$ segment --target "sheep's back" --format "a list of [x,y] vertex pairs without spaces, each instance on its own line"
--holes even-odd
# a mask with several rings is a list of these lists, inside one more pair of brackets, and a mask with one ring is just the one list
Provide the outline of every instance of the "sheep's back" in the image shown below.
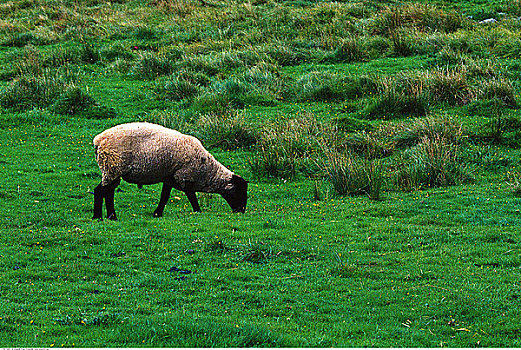
[[[115,177],[122,176],[126,181],[141,184],[148,184],[161,182],[166,179],[171,178],[183,187],[185,182],[200,183],[202,178],[208,171],[208,167],[215,166],[216,160],[204,148],[197,138],[154,124],[144,123],[131,123],[117,126],[101,133],[94,139],[94,143],[97,148],[99,164],[106,182],[110,182]],[[119,174],[113,174],[115,168]]]

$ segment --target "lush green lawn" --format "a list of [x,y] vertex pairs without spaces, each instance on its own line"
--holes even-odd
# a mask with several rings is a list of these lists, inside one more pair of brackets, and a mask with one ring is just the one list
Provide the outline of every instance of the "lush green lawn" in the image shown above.
[[[479,1],[453,3],[425,1],[396,9],[392,3],[277,1],[230,2],[212,1],[216,8],[189,1],[131,1],[64,2],[14,1],[0,5],[0,78],[0,297],[0,347],[521,347],[521,234],[521,209],[519,163],[521,138],[519,44],[518,3],[490,5]],[[247,213],[235,215],[219,195],[198,194],[203,213],[193,213],[185,195],[174,191],[163,218],[151,218],[162,190],[159,184],[140,189],[123,181],[116,194],[117,222],[92,220],[93,189],[101,180],[92,145],[93,136],[117,124],[141,120],[181,126],[182,130],[200,136],[205,144],[246,135],[239,143],[209,149],[221,163],[250,181]],[[471,176],[450,187],[421,183],[409,192],[396,183],[396,173],[414,161],[425,140],[406,128],[433,117],[433,130],[448,120],[463,130],[454,142],[459,148],[455,158]],[[337,194],[319,164],[329,146],[359,152],[357,161],[374,162],[363,147],[382,147],[380,200]],[[253,163],[267,154],[271,139],[281,152],[296,147],[281,159],[297,166],[292,177],[262,173]],[[507,10],[506,20],[488,27],[479,27],[477,21]],[[342,132],[325,126],[338,119],[352,118],[353,130]],[[416,92],[420,109],[389,108],[395,100],[400,108]],[[380,18],[403,20],[396,28]],[[398,136],[413,144],[399,146]],[[308,121],[320,130],[306,130]],[[232,121],[237,129],[225,134]],[[340,144],[327,143],[338,137]]]
[[[502,181],[407,193],[387,192],[382,201],[374,202],[362,197],[337,197],[327,193],[327,184],[322,184],[323,201],[313,200],[313,183],[309,180],[252,182],[247,214],[233,215],[220,197],[200,196],[203,213],[191,213],[187,199],[175,193],[163,219],[150,217],[160,194],[158,185],[140,189],[124,183],[115,199],[120,222],[91,221],[92,190],[99,180],[91,146],[91,137],[116,121],[95,122],[72,118],[56,124],[21,125],[1,130],[2,175],[1,286],[4,302],[0,308],[2,345],[7,346],[439,346],[519,346],[519,303],[521,200],[513,197]],[[238,173],[248,174],[243,153],[228,158],[226,151],[215,154]],[[191,275],[168,271],[173,267],[192,271]]]

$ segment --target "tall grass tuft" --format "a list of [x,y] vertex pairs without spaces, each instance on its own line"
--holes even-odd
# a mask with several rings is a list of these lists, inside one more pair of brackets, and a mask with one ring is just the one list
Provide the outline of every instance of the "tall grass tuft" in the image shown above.
[[295,82],[295,99],[302,101],[326,101],[343,99],[344,97],[345,86],[347,83],[347,79],[341,75],[328,72],[316,72],[311,72],[304,75]]
[[278,104],[278,101],[281,97],[284,79],[279,77],[278,74],[273,72],[266,66],[259,65],[249,68],[238,74],[223,80],[212,81],[211,85],[205,88],[203,93],[199,94],[192,104],[193,108],[204,113],[213,112],[217,113],[236,108],[243,108],[249,105],[254,105],[273,106]]
[[156,88],[161,97],[176,101],[180,101],[185,99],[190,100],[192,99],[200,93],[201,89],[199,85],[187,79],[180,75],[174,75],[167,79],[159,82]]
[[313,61],[323,54],[316,49],[308,49],[300,47],[294,43],[285,41],[274,41],[259,47],[259,51],[281,66],[295,66],[303,63],[307,61]]
[[352,39],[342,40],[339,45],[325,60],[329,62],[336,63],[341,63],[360,62],[365,60],[369,57],[366,49],[363,44],[362,40],[355,38],[350,38]]
[[381,10],[379,15],[375,17],[373,26],[376,33],[389,36],[398,29],[409,28],[424,32],[434,32],[451,33],[463,27],[464,23],[463,16],[451,10],[444,10],[429,4],[415,3],[386,7]]
[[512,171],[508,171],[507,174],[507,180],[506,182],[508,186],[509,186],[511,190],[513,195],[518,198],[521,197],[521,174],[518,170],[514,170]]
[[95,104],[95,100],[80,88],[76,86],[68,86],[65,90],[57,99],[54,103],[52,109],[56,112],[60,114],[74,115],[87,109],[91,107]]
[[515,108],[517,107],[517,102],[515,96],[515,91],[510,81],[509,81],[504,78],[498,78],[494,79],[487,79],[483,81],[480,96],[483,99],[496,99],[501,101],[506,107]]
[[214,76],[219,72],[219,68],[214,59],[208,55],[206,56],[186,56],[176,62],[172,67],[176,70],[189,70],[203,73],[209,76]]
[[203,114],[226,114],[230,113],[236,109],[237,105],[230,99],[228,95],[213,91],[204,91],[204,89],[201,93],[195,96],[191,104],[191,108],[196,112]]
[[24,75],[12,81],[6,89],[0,92],[0,105],[4,108],[12,109],[20,111],[35,108],[44,108],[50,105],[73,84],[69,75],[58,72],[52,72],[47,70],[41,75]]
[[469,81],[467,71],[464,69],[438,69],[428,73],[427,76],[429,94],[432,101],[437,102],[445,102],[451,105],[463,105],[467,104],[475,97],[476,93]]
[[101,54],[99,48],[92,44],[83,44],[79,50],[79,54],[78,54],[80,62],[88,64],[94,64],[101,60]]
[[429,109],[429,102],[428,97],[425,91],[425,83],[423,78],[419,75],[405,74],[401,74],[395,78],[381,78],[381,84],[382,88],[380,93],[370,100],[363,112],[362,115],[369,119],[377,119],[389,117],[391,118],[411,116],[417,117],[426,115]]
[[404,122],[397,126],[394,131],[393,142],[398,147],[411,147],[420,143],[423,138],[433,139],[433,138],[438,137],[446,142],[450,144],[458,144],[463,137],[463,129],[461,124],[457,124],[447,118],[443,117],[430,116],[425,118],[418,118],[412,121]]
[[307,113],[298,118],[289,120],[265,127],[262,131],[259,141],[256,146],[257,154],[249,163],[252,173],[258,177],[269,177],[294,178],[299,172],[310,176],[319,172],[316,166],[315,158],[322,153],[324,148],[333,147],[337,147],[337,141],[336,129],[329,125],[323,124],[318,122],[313,114]]
[[262,177],[269,178],[273,177],[278,178],[291,179],[296,176],[298,167],[298,159],[287,148],[264,141],[257,146],[256,156],[248,161],[249,166],[254,176],[261,179]]
[[458,145],[447,142],[442,136],[435,135],[430,138],[426,136],[422,137],[419,145],[407,151],[404,156],[404,162],[401,168],[396,175],[396,180],[399,187],[405,190],[413,190],[422,188],[439,187],[462,184],[472,181],[473,179],[468,168],[460,159]]
[[135,54],[131,51],[132,50],[119,41],[117,41],[102,47],[99,51],[99,55],[104,61],[108,61],[110,62],[115,61],[118,59],[129,61],[133,60],[135,58]]
[[194,132],[195,116],[189,110],[179,109],[174,110],[155,110],[148,113],[144,116],[144,120],[150,122],[154,123],[159,124],[172,129],[177,130],[183,133],[190,134]]
[[240,148],[248,148],[256,144],[258,140],[258,136],[256,132],[251,126],[247,124],[243,116],[236,112],[222,115],[214,114],[202,115],[196,124],[198,131],[196,135],[205,142],[205,146],[212,148],[217,147],[228,150],[232,150]]
[[415,47],[414,43],[416,39],[417,40],[415,35],[404,30],[395,30],[391,35],[391,40],[392,44],[391,49],[393,56],[398,57],[406,57],[410,56],[414,54]]
[[381,162],[377,160],[369,160],[358,157],[348,152],[327,152],[325,160],[322,161],[321,168],[325,174],[326,178],[332,185],[335,191],[341,195],[357,195],[366,194],[370,199],[379,200],[381,195],[381,191],[384,180]]
[[375,131],[367,131],[363,130],[346,137],[343,145],[351,152],[366,159],[376,159],[386,157],[390,155],[394,152],[393,145],[390,141],[390,138],[383,134],[380,128]]
[[516,116],[505,113],[506,109],[503,101],[497,98],[487,100],[489,113],[485,116],[489,117],[489,121],[481,131],[477,132],[480,134],[484,132],[485,139],[490,139],[496,143],[500,143],[507,141],[505,136],[509,135],[511,138],[518,139],[521,128],[521,122]]
[[137,61],[133,68],[134,73],[140,78],[145,79],[154,79],[160,76],[168,75],[173,73],[174,69],[174,64],[169,58],[155,54],[151,53],[145,53],[140,56]]

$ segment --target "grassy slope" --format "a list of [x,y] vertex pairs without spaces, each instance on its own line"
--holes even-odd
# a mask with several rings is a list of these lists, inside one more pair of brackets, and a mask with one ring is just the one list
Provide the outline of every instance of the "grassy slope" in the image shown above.
[[[96,122],[72,119],[57,125],[26,125],[2,130],[2,226],[1,289],[5,301],[0,312],[4,346],[73,346],[242,346],[246,345],[303,346],[471,346],[476,344],[513,346],[518,345],[519,293],[519,237],[521,200],[513,199],[502,183],[482,184],[403,194],[390,194],[380,203],[361,198],[335,198],[317,202],[312,199],[312,184],[303,180],[287,183],[252,183],[248,213],[233,216],[219,197],[201,199],[206,212],[193,215],[185,198],[173,198],[164,219],[149,218],[159,195],[158,185],[141,190],[124,183],[116,200],[121,222],[91,222],[91,191],[98,180],[90,142],[94,134],[117,121]],[[242,161],[217,152],[217,156],[239,173],[248,173]],[[181,274],[167,272],[172,265],[197,272],[180,281]],[[249,262],[251,254],[257,254],[259,263]]]
[[[80,347],[127,346],[393,346],[424,347],[520,346],[518,323],[520,313],[519,303],[521,200],[513,197],[504,182],[503,167],[498,173],[484,172],[477,184],[408,193],[388,192],[380,203],[361,197],[335,197],[324,182],[320,184],[323,201],[313,200],[313,182],[302,178],[287,183],[281,180],[252,182],[247,214],[233,215],[220,197],[201,196],[202,214],[191,213],[187,199],[175,192],[162,219],[151,219],[161,187],[151,185],[140,190],[124,182],[115,200],[119,222],[95,222],[91,221],[92,199],[90,192],[99,180],[91,143],[92,137],[105,128],[121,122],[144,118],[148,109],[166,107],[150,99],[149,83],[96,74],[88,75],[82,82],[99,102],[117,108],[122,117],[108,121],[55,116],[46,112],[2,113],[0,136],[0,291],[5,302],[0,305],[0,346],[76,346]],[[247,111],[253,118],[274,118],[311,109],[327,120],[330,112],[326,104],[253,108]],[[216,157],[239,174],[252,178],[246,162],[251,153],[212,150]],[[503,157],[518,157],[518,150],[499,149]],[[174,266],[195,272],[187,275],[167,271]],[[396,70],[384,60],[367,63]],[[409,60],[411,66],[421,65],[421,57]]]

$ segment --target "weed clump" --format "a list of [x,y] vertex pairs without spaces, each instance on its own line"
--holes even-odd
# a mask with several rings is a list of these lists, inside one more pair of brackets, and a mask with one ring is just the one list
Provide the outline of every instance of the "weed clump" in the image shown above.
[[[325,60],[329,62],[336,63],[344,63],[359,62],[364,61],[368,58],[368,54],[365,47],[363,45],[361,40],[357,39],[350,39],[341,41],[339,45]],[[373,40],[373,44],[375,43]]]
[[468,75],[466,69],[454,70],[445,70],[439,69],[427,75],[429,95],[431,100],[435,102],[445,102],[451,105],[464,105],[469,103],[474,98],[476,93],[474,89],[471,85],[468,79]]
[[364,194],[371,199],[379,201],[384,180],[381,162],[377,160],[368,160],[354,155],[348,152],[330,152],[326,154],[326,159],[322,162],[321,166],[326,178],[332,185],[334,190],[340,195],[350,195],[352,196]]
[[165,57],[150,53],[146,53],[140,56],[133,68],[134,73],[140,78],[152,80],[160,76],[168,75],[173,73],[174,69],[174,65],[172,61],[166,57]]
[[162,82],[157,89],[161,96],[176,101],[180,101],[185,99],[189,100],[192,99],[200,93],[200,87],[195,83],[179,75],[170,78]]
[[252,127],[247,124],[243,116],[237,113],[224,114],[226,115],[208,114],[203,116],[197,121],[198,131],[197,136],[204,141],[206,146],[210,148],[217,147],[228,150],[232,150],[240,148],[248,148],[256,144],[258,137]]
[[393,141],[397,147],[411,147],[420,143],[423,138],[431,139],[438,137],[446,142],[450,144],[455,144],[459,143],[463,136],[462,124],[456,124],[450,120],[442,117],[429,116],[425,118],[417,118],[411,122],[405,122],[397,126],[394,132]]
[[461,161],[460,152],[457,144],[448,143],[442,136],[436,135],[430,138],[426,136],[421,137],[420,143],[416,146],[408,150],[403,156],[403,163],[396,175],[396,181],[399,187],[405,190],[413,190],[423,188],[451,186],[471,182],[473,178],[467,166]]
[[231,248],[221,240],[214,240],[206,244],[206,250],[212,252],[214,252],[223,253],[231,250]]
[[272,254],[272,250],[271,247],[267,247],[262,243],[257,243],[253,244],[251,243],[240,250],[239,259],[243,261],[254,263],[260,263],[264,262],[269,259]]
[[21,111],[36,108],[45,108],[52,104],[55,100],[67,90],[67,88],[73,86],[69,78],[62,74],[45,71],[44,75],[24,75],[16,79],[4,90],[0,92],[0,104],[3,108]]
[[515,96],[515,91],[510,81],[503,78],[497,78],[495,79],[488,79],[483,81],[480,95],[481,99],[487,99],[492,100],[496,99],[500,101],[503,105],[509,108],[517,108],[517,102]]
[[260,177],[275,177],[288,179],[296,176],[299,171],[310,176],[318,172],[314,159],[326,148],[337,143],[336,132],[330,125],[326,125],[318,122],[313,114],[306,114],[298,118],[289,120],[273,125],[265,127],[256,146],[257,152],[257,156],[249,161],[250,168],[254,175]]
[[303,76],[295,82],[295,95],[297,100],[302,101],[326,101],[344,99],[344,88],[346,81],[337,75],[327,72],[311,72]]
[[95,104],[95,100],[80,88],[76,86],[68,86],[65,90],[57,99],[54,103],[52,107],[55,112],[61,114],[74,115],[87,109]]

